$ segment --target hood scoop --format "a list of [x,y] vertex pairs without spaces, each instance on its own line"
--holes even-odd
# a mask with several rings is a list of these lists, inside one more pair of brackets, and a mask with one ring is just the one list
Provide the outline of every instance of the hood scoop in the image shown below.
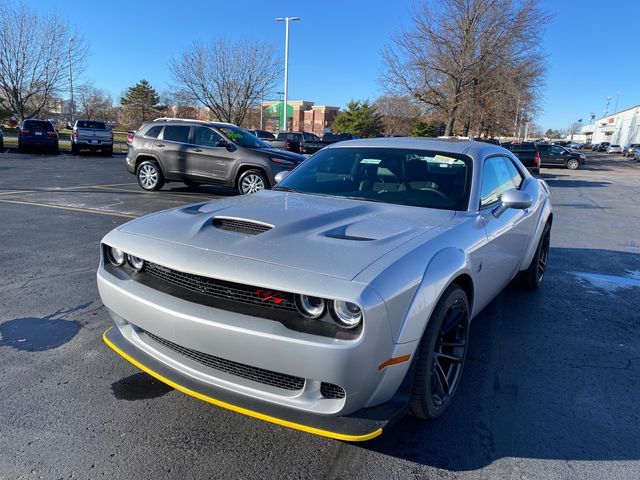
[[242,219],[229,217],[215,217],[212,221],[214,227],[224,230],[245,235],[257,235],[263,233],[272,229],[274,225]]

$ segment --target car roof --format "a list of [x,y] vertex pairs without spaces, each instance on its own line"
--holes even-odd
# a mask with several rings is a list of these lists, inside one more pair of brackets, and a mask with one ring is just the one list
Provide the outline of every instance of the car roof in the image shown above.
[[480,158],[495,153],[505,153],[506,149],[493,144],[465,139],[449,139],[414,137],[387,137],[383,138],[355,139],[341,142],[338,144],[330,145],[325,148],[360,148],[364,147],[383,148],[397,148],[440,151],[461,154],[465,154],[475,158]]

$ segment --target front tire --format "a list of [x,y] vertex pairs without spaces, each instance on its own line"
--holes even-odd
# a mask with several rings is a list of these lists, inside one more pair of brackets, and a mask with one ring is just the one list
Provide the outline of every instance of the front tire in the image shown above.
[[467,351],[470,317],[468,299],[463,289],[458,284],[452,284],[445,291],[435,308],[426,328],[417,351],[414,380],[410,400],[410,413],[418,418],[427,419],[435,418],[442,414],[451,403],[459,385]]
[[238,181],[238,190],[243,195],[255,193],[261,190],[269,187],[269,183],[264,174],[260,170],[251,169],[253,170],[248,170],[242,173]]
[[579,168],[580,164],[579,160],[575,159],[572,158],[572,159],[567,160],[566,167],[570,170],[576,170]]
[[146,191],[156,191],[161,189],[165,182],[164,177],[158,165],[152,161],[144,161],[138,166],[137,173],[137,178],[139,186]]

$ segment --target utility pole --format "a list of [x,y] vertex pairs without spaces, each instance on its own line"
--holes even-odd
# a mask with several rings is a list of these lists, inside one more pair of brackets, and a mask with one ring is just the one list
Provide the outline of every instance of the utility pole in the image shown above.
[[281,127],[284,132],[288,131],[287,118],[288,85],[288,67],[289,45],[289,25],[290,21],[296,21],[302,19],[298,17],[280,17],[275,19],[275,21],[284,21],[286,26],[285,27],[285,53],[284,76],[284,113]]
[[74,110],[73,87],[72,69],[71,58],[71,49],[74,37],[69,38],[68,51],[69,75],[70,97],[69,109],[70,115],[70,123],[73,127],[74,117]]

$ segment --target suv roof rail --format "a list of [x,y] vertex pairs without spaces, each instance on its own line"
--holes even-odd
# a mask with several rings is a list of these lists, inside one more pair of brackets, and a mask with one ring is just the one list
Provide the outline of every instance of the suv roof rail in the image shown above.
[[152,119],[153,122],[168,121],[175,121],[194,122],[206,124],[212,123],[212,122],[194,119],[190,119],[173,117],[161,117],[153,120]]

